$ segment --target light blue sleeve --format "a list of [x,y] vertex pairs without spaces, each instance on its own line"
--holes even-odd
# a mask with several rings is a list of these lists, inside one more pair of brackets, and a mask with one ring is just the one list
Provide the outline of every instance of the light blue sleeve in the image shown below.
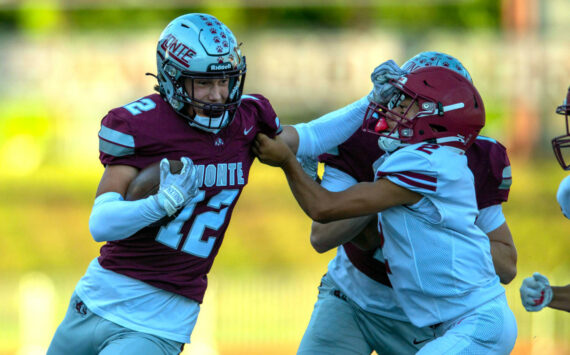
[[95,200],[89,220],[89,228],[93,238],[97,242],[118,240],[127,238],[148,225],[161,219],[166,216],[166,212],[160,207],[154,196],[150,196],[144,199],[133,201],[125,201],[119,192],[108,192],[98,196]]
[[559,186],[557,193],[557,200],[563,213],[566,218],[570,219],[570,175],[563,179]]
[[308,156],[315,157],[326,152],[347,140],[362,124],[369,102],[366,96],[342,108],[324,115],[307,123],[302,123],[292,126],[297,130],[299,137],[299,146],[297,152],[297,156]]
[[340,170],[325,164],[325,168],[321,182],[321,186],[326,189],[334,192],[343,191],[354,185],[358,183],[357,180],[348,174]]

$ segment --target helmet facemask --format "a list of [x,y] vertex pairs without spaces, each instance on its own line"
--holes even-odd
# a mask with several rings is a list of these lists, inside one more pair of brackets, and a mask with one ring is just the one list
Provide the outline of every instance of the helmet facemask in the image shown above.
[[381,149],[388,152],[392,152],[401,146],[406,144],[412,133],[413,120],[415,116],[408,117],[409,113],[415,105],[415,100],[409,100],[405,107],[401,106],[404,101],[410,97],[398,90],[388,101],[387,105],[371,102],[368,107],[364,120],[365,130],[371,132],[380,136],[378,143]]
[[[178,73],[166,64],[162,77],[172,85],[173,89],[173,93],[168,100],[172,107],[182,116],[186,119],[194,126],[207,131],[216,131],[230,124],[236,112],[241,100],[245,78],[245,70],[233,70],[220,73],[212,73],[212,74],[188,72]],[[213,79],[224,79],[228,80],[228,96],[225,103],[213,103],[204,101],[195,97],[194,89],[196,81]],[[199,111],[203,112],[204,116],[195,114]],[[185,84],[186,79],[190,81],[189,85]],[[186,90],[186,86],[190,87],[190,91]]]
[[567,96],[562,105],[557,108],[555,113],[566,116],[565,117],[566,134],[556,137],[552,141],[553,150],[556,158],[561,167],[565,170],[570,170],[570,125],[569,121],[570,109],[570,88],[569,88]]
[[[386,105],[374,102],[370,102],[364,120],[364,129],[368,132],[374,133],[380,136],[379,144],[382,149],[386,151],[392,151],[383,148],[401,146],[422,141],[431,142],[435,143],[439,132],[445,132],[445,128],[423,123],[419,118],[438,115],[438,105],[431,99],[411,92],[402,87],[400,87]],[[398,140],[401,144],[391,143],[386,140]]]
[[404,144],[413,144],[423,142],[450,145],[465,150],[471,145],[484,123],[484,107],[479,95],[471,83],[465,78],[454,71],[440,67],[422,68],[395,79],[390,79],[389,83],[396,89],[396,93],[389,98],[386,103],[371,101],[365,116],[363,129],[369,132],[375,133],[386,139],[397,139]]

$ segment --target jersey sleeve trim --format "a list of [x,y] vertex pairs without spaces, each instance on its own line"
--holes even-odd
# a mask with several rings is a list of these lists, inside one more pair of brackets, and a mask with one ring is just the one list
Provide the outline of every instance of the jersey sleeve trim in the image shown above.
[[376,175],[378,179],[382,177],[389,177],[397,179],[406,185],[413,187],[431,191],[436,191],[437,183],[437,178],[427,175],[414,172],[406,172],[390,173],[378,171]]
[[498,189],[503,190],[509,190],[512,184],[512,179],[511,166],[508,166],[503,169],[502,174],[502,179],[501,183],[498,188]]
[[112,129],[102,125],[99,134],[99,150],[104,153],[117,157],[123,156],[130,155],[134,154],[134,149],[135,145],[133,136]]

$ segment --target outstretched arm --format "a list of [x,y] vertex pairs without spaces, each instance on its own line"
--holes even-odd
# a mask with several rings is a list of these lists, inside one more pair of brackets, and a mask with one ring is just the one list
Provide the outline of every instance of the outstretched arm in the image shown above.
[[301,207],[309,217],[315,221],[324,223],[339,219],[369,215],[397,205],[413,204],[421,200],[421,195],[401,187],[386,179],[382,179],[371,183],[360,183],[344,191],[338,192],[327,191],[305,174],[292,152],[284,142],[278,138],[272,139],[260,133],[257,137],[253,148],[254,152],[262,162],[269,165],[281,167],[285,173],[292,192]]
[[315,157],[340,144],[347,140],[361,125],[369,103],[366,96],[346,106],[326,114],[318,118],[306,123],[300,123],[293,126],[284,126],[281,134],[279,135],[294,153],[298,156],[308,156]]

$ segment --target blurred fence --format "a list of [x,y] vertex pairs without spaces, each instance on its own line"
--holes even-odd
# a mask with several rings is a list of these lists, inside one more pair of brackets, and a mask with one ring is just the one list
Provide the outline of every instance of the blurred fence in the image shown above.
[[[238,33],[249,64],[245,91],[262,93],[270,99],[282,121],[286,123],[309,120],[346,104],[367,94],[371,87],[369,79],[372,69],[389,58],[401,63],[418,52],[426,50],[443,51],[460,58],[469,70],[486,103],[487,121],[484,133],[499,139],[509,147],[511,154],[528,157],[548,148],[548,140],[563,130],[563,121],[554,114],[555,107],[561,103],[570,81],[570,46],[559,45],[566,42],[566,34],[557,32],[521,37],[506,33],[490,33],[482,31],[456,33],[434,29],[421,34],[399,33],[390,29],[369,28],[361,30],[349,29],[341,31],[274,30]],[[101,119],[109,109],[126,104],[152,92],[154,79],[143,74],[155,71],[155,45],[160,28],[135,33],[121,32],[114,35],[95,33],[67,33],[46,38],[31,38],[22,34],[0,35],[0,71],[5,79],[0,82],[0,165],[8,167],[25,160],[27,164],[19,169],[6,170],[2,173],[29,173],[44,164],[73,163],[87,168],[97,166],[97,133]]]
[[[317,294],[317,287],[321,275],[318,271],[296,275],[274,274],[243,276],[214,273],[210,279],[210,285],[190,345],[186,347],[184,354],[216,355],[267,354],[294,354],[308,322]],[[7,331],[4,324],[0,329],[0,354],[29,355],[44,354],[57,325],[64,315],[76,278],[70,277],[53,279],[45,274],[31,273],[1,285],[18,291],[12,300],[0,299],[16,305],[13,312],[0,311],[0,317],[4,322],[17,321],[20,327]],[[521,305],[518,293],[518,282],[507,287],[508,301],[517,318],[519,334],[513,355],[559,355],[570,354],[570,318],[566,312],[545,309],[537,313],[527,313]],[[567,275],[549,275],[553,284],[563,283]]]
[[[294,354],[308,322],[317,294],[317,286],[334,251],[317,255],[308,242],[309,222],[295,202],[280,170],[255,163],[250,181],[236,209],[222,248],[209,277],[210,283],[191,345],[186,348],[185,353],[210,355],[269,354]],[[87,222],[91,199],[96,180],[79,180],[73,171],[64,172],[58,171],[54,177],[44,172],[42,181],[24,178],[17,184],[0,179],[0,209],[5,217],[0,227],[2,256],[0,266],[0,355],[32,355],[44,353],[56,327],[64,316],[72,290],[100,245],[92,241],[87,232]],[[567,258],[570,242],[567,238],[570,221],[563,218],[555,201],[555,186],[564,174],[553,160],[530,164],[513,160],[514,179],[509,202],[505,204],[505,213],[517,246],[519,257],[517,278],[506,287],[509,303],[517,319],[519,334],[514,354],[525,355],[570,354],[570,317],[564,312],[547,309],[537,313],[527,313],[520,304],[519,289],[522,279],[538,271],[548,276],[554,286],[567,284],[570,267]]]

